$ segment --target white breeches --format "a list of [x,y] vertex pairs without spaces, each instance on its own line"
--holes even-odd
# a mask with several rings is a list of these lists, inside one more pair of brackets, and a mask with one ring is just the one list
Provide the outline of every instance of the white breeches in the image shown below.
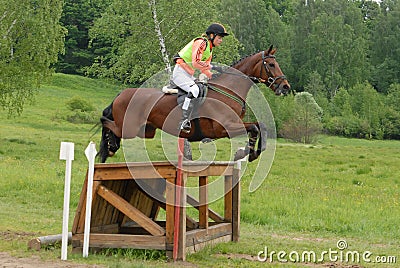
[[179,87],[188,93],[192,93],[192,95],[196,98],[197,98],[199,94],[199,90],[198,86],[194,83],[195,77],[189,74],[182,68],[178,65],[176,65],[173,71],[172,77],[172,81]]

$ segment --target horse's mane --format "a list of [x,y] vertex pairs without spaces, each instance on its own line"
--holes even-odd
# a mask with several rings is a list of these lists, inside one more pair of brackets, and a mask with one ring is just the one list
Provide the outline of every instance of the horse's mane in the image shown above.
[[244,60],[245,59],[259,53],[261,51],[256,51],[258,52],[255,52],[252,54],[245,56],[244,56],[238,60],[235,61],[229,66],[232,67],[237,64]]

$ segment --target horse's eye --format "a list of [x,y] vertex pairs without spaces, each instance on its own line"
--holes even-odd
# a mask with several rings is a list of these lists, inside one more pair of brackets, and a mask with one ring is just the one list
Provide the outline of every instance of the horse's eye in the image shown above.
[[275,64],[273,63],[269,63],[269,67],[274,68],[275,66]]

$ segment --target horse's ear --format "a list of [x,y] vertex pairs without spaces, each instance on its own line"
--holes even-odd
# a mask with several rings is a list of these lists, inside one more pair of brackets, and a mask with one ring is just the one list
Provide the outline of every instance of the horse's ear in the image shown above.
[[267,55],[270,55],[273,48],[273,44],[272,46],[271,44],[267,52]]

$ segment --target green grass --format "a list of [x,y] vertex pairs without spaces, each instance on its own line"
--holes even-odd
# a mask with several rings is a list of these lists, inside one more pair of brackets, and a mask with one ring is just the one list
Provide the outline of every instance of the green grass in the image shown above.
[[[241,209],[241,237],[239,242],[219,244],[188,256],[188,261],[202,267],[258,267],[263,264],[269,268],[271,264],[245,260],[255,256],[267,246],[269,250],[289,252],[311,250],[321,252],[330,248],[335,250],[338,239],[345,239],[349,245],[349,250],[370,251],[375,255],[400,256],[400,229],[398,224],[400,217],[400,141],[373,141],[321,136],[315,145],[294,144],[283,140],[278,141],[274,160],[270,173],[259,189],[251,194],[247,189],[258,162],[248,164],[242,180]],[[60,141],[75,142],[75,159],[73,163],[70,222],[71,226],[87,167],[84,151],[90,140],[99,143],[99,132],[92,137],[91,124],[73,124],[63,119],[61,115],[69,113],[67,101],[76,96],[86,100],[96,108],[99,115],[104,107],[108,105],[121,88],[99,81],[75,76],[56,74],[52,81],[40,89],[33,105],[27,106],[21,116],[8,119],[5,111],[1,116],[0,145],[0,251],[7,251],[17,256],[37,255],[46,260],[54,260],[60,257],[59,245],[40,252],[27,251],[27,241],[37,236],[61,233],[65,161],[59,160]],[[110,250],[84,259],[78,254],[70,254],[69,259],[75,263],[100,264],[111,267],[146,267],[173,266],[158,251]],[[158,141],[146,140],[151,159],[163,159],[161,146]],[[217,159],[224,160],[229,144],[228,140],[219,140],[217,144]],[[120,150],[110,162],[123,162],[124,156]],[[223,203],[219,200],[210,205],[216,210],[222,212]],[[276,266],[301,267],[306,264],[281,264],[275,261]],[[198,144],[194,144],[194,156],[200,158]],[[398,267],[394,264],[380,264],[379,267]],[[368,267],[376,267],[376,264],[362,263]]]

